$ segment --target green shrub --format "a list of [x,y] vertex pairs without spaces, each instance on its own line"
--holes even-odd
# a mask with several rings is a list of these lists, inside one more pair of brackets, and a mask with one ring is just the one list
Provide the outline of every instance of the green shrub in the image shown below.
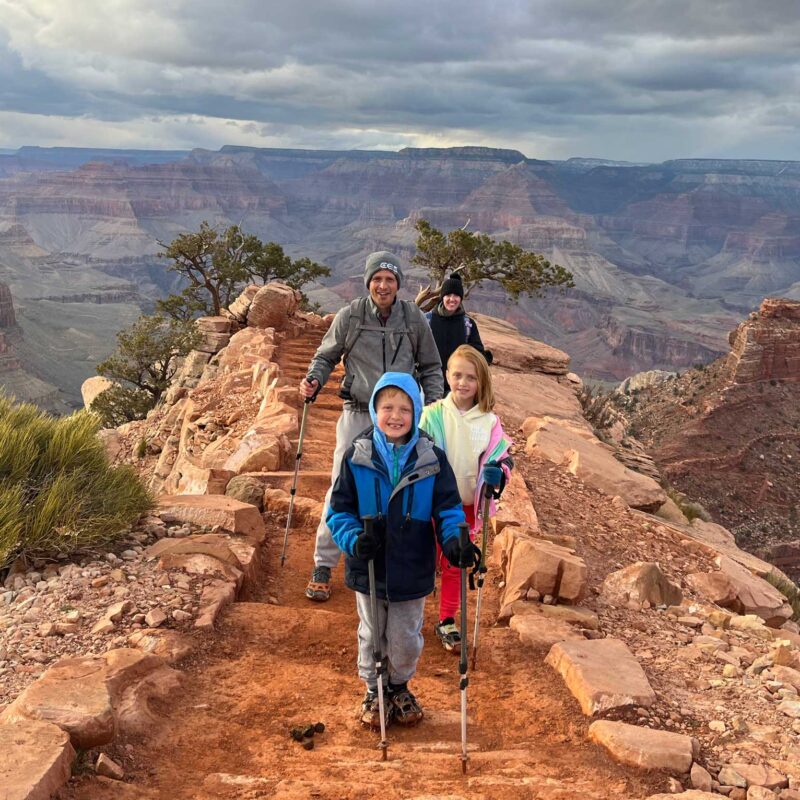
[[665,489],[667,495],[678,506],[680,510],[689,522],[699,518],[703,521],[710,522],[711,517],[707,510],[698,502],[690,500],[686,495],[680,492],[673,487],[667,486]]
[[78,549],[111,541],[142,513],[152,507],[152,499],[130,466],[113,468],[109,465],[103,445],[96,435],[99,425],[97,416],[84,411],[56,419],[28,404],[17,404],[0,395],[0,569],[20,555],[50,555],[73,552]]
[[796,622],[800,622],[800,588],[795,584],[785,579],[776,573],[771,572],[765,575],[765,580],[772,585],[786,597],[793,610],[792,620]]

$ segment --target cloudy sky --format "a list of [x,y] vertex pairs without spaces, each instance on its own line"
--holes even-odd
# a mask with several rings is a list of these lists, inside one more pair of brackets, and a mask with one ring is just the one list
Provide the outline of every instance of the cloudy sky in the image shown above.
[[800,159],[800,16],[796,0],[510,0],[490,4],[473,0],[408,0],[395,4],[363,0],[0,0],[0,149],[26,144],[173,149],[231,144],[365,149],[474,144],[517,148],[530,157],[559,158],[578,156],[653,161],[676,157],[735,157]]

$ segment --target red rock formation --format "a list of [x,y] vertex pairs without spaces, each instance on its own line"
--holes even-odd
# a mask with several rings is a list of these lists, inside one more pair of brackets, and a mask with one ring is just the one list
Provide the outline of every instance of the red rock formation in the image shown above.
[[0,284],[0,328],[8,329],[16,326],[16,322],[11,293],[9,287],[5,284]]
[[730,334],[729,339],[732,349],[729,360],[733,384],[743,384],[766,380],[800,380],[800,302],[781,298],[768,298],[763,301],[758,312],[751,314],[749,319],[742,323]]

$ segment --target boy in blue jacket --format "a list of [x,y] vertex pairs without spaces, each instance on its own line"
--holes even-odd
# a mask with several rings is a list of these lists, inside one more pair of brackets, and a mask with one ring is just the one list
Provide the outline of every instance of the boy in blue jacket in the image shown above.
[[[374,560],[378,605],[377,631],[388,659],[388,685],[383,686],[387,724],[394,720],[403,725],[418,724],[424,712],[406,684],[414,676],[423,645],[422,630],[425,598],[434,590],[437,536],[443,553],[454,566],[472,567],[480,559],[480,551],[472,543],[465,553],[460,550],[458,525],[465,521],[455,476],[444,454],[418,426],[422,408],[420,393],[414,378],[406,373],[385,373],[376,384],[368,407],[374,427],[360,434],[346,453],[331,496],[327,522],[336,545],[346,554],[346,585],[356,592],[359,650],[357,671],[368,687],[361,708],[361,722],[374,729],[380,726],[377,678],[374,664],[367,561]],[[376,517],[372,537],[364,532],[362,518],[368,514]]]

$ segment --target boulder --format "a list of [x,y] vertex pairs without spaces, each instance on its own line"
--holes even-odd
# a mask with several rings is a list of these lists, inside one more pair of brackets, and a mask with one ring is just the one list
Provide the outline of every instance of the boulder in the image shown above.
[[531,417],[541,418],[548,417],[568,419],[578,424],[586,425],[578,399],[571,385],[562,383],[555,377],[534,372],[520,372],[492,366],[492,380],[496,401],[495,410],[502,420],[506,429],[511,430],[522,426],[525,420]]
[[736,602],[737,592],[728,576],[721,572],[711,573],[694,573],[686,575],[684,579],[687,585],[705,600],[725,608],[731,608]]
[[506,525],[523,526],[534,531],[539,531],[538,518],[524,480],[518,471],[513,471],[499,502],[497,511],[493,519],[495,530],[498,534]]
[[691,737],[676,733],[641,727],[624,723],[605,720],[599,720],[591,724],[588,738],[606,748],[615,760],[623,764],[644,769],[657,769],[683,773],[689,772],[693,761],[693,745]]
[[479,314],[472,314],[477,323],[484,345],[493,352],[493,365],[525,373],[538,372],[559,375],[567,375],[570,358],[566,353],[556,348],[525,336],[512,324],[500,319]]
[[800,693],[800,671],[791,667],[785,666],[774,666],[769,669],[773,679],[779,681],[785,685],[792,687]]
[[247,322],[247,315],[253,299],[261,287],[257,285],[248,285],[230,305],[227,310],[233,319],[243,324]]
[[555,644],[546,658],[546,663],[561,675],[571,693],[578,701],[584,714],[589,717],[612,709],[633,706],[647,707],[655,703],[656,697],[641,667],[623,641],[611,638],[592,640],[563,642]]
[[225,490],[226,495],[242,502],[256,506],[260,511],[263,510],[263,502],[264,486],[262,482],[248,475],[239,475],[232,478],[228,483]]
[[698,763],[694,763],[691,768],[690,774],[690,778],[692,786],[695,789],[707,792],[711,791],[713,783],[713,779],[710,773]]
[[5,800],[50,800],[70,778],[72,766],[76,754],[69,737],[62,729],[51,723],[34,720],[22,719],[15,722],[0,722],[0,796]]
[[789,782],[786,776],[769,766],[761,764],[735,763],[731,763],[729,766],[744,779],[747,788],[753,786],[764,787],[771,790],[788,787]]
[[182,522],[189,522],[197,525],[212,527],[218,525],[225,531],[243,535],[258,543],[264,540],[266,531],[262,517],[257,508],[247,503],[243,503],[233,498],[222,495],[163,495],[157,499],[158,512]]
[[682,593],[679,587],[669,581],[662,571],[659,564],[651,562],[637,562],[607,576],[601,588],[601,595],[609,604],[639,607],[647,603],[651,606],[666,605],[680,605],[682,598]]
[[546,540],[532,538],[524,529],[507,527],[495,540],[495,549],[500,545],[505,551],[500,557],[500,562],[504,567],[505,587],[501,605],[501,610],[517,601],[525,599],[529,589],[535,590],[542,596],[548,595],[568,603],[578,603],[584,595],[587,585],[588,571],[583,560],[569,550]]
[[545,417],[526,421],[526,430],[530,431],[525,449],[527,453],[539,455],[557,464],[562,465],[587,484],[610,497],[620,496],[628,506],[650,512],[657,510],[666,501],[666,495],[655,480],[625,467],[615,458],[613,449],[601,442],[588,431],[567,421]]
[[225,461],[224,468],[234,474],[251,471],[279,471],[285,462],[289,451],[289,440],[284,436],[279,437],[269,433],[260,434],[250,430],[239,442],[235,450]]
[[86,379],[81,386],[81,393],[85,409],[89,409],[93,401],[102,393],[116,384],[107,378],[99,375]]
[[151,699],[166,697],[179,686],[179,674],[167,666],[161,658],[132,649],[116,649],[97,657],[81,657],[61,659],[39,679],[25,689],[3,713],[2,720],[10,722],[29,719],[52,723],[67,732],[74,748],[87,749],[108,743],[121,731],[138,734],[146,732],[157,720],[149,706]]
[[198,345],[197,350],[211,354],[215,354],[228,345],[232,332],[232,321],[226,317],[220,316],[213,316],[209,317],[202,317],[195,320],[195,324],[200,331],[203,337],[202,342]]
[[208,494],[223,495],[229,481],[235,475],[234,471],[215,466],[202,466],[195,463],[184,453],[179,453],[176,458],[173,466],[162,487],[163,491],[170,494],[186,494],[197,495]]
[[298,310],[300,297],[298,292],[283,283],[271,282],[260,288],[253,297],[247,312],[247,323],[248,327],[267,328],[272,328],[277,331],[281,331],[285,329],[289,320]]
[[739,613],[759,615],[769,627],[779,627],[792,616],[793,610],[782,593],[762,578],[755,575],[726,556],[719,556],[715,561],[720,570],[729,578],[736,592],[736,604],[731,607]]

